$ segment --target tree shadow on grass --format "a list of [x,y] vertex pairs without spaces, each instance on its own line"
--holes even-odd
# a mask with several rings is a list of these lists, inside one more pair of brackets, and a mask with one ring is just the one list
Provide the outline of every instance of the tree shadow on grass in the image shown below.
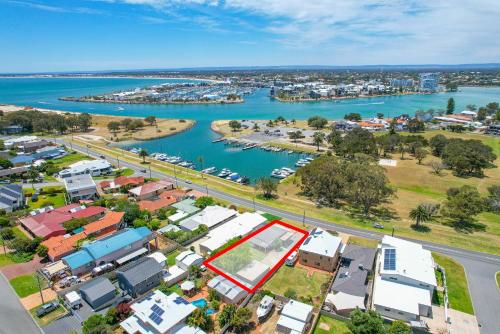
[[449,226],[453,228],[458,232],[462,233],[471,234],[475,232],[485,231],[486,229],[486,225],[475,221],[454,221],[450,220],[443,223],[444,224]]
[[410,227],[415,231],[423,233],[427,233],[431,231],[431,228],[425,225],[422,225],[412,224]]
[[362,209],[358,207],[348,206],[347,205],[342,208],[347,212],[349,217],[350,217],[364,223],[371,223],[375,221],[388,221],[398,219],[399,217],[394,210],[385,207],[373,208],[370,210],[369,215],[365,215]]
[[267,195],[261,194],[257,194],[256,198],[260,200],[271,201],[269,200],[274,200],[278,199],[278,195],[272,194],[274,195]]

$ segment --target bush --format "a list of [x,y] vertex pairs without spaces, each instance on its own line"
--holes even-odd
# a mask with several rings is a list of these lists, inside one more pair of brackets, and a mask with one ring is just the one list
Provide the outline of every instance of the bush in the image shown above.
[[10,240],[14,239],[15,235],[12,228],[8,227],[6,227],[0,230],[0,236],[1,236],[3,240]]
[[203,209],[214,204],[215,202],[213,198],[208,196],[204,196],[197,198],[194,204],[196,206],[199,208]]
[[295,299],[297,298],[297,294],[295,290],[291,288],[289,288],[285,291],[284,296],[291,299]]
[[0,216],[0,227],[6,227],[11,225],[11,222],[9,218],[4,216]]

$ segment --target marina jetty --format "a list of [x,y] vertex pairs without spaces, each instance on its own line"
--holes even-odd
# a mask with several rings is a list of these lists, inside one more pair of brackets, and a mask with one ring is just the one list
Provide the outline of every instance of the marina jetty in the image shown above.
[[248,86],[242,87],[231,83],[209,82],[204,82],[200,83],[167,83],[141,88],[136,88],[131,90],[108,93],[100,95],[93,95],[77,97],[59,97],[60,101],[100,103],[139,104],[232,104],[244,102],[243,96],[252,93],[257,88]]

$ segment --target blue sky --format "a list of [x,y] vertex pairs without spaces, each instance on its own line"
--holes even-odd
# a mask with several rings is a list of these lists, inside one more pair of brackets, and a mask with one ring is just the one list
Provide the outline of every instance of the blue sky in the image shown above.
[[496,0],[328,0],[94,0],[84,1],[0,0],[0,72],[25,72],[194,67],[217,66],[316,65],[419,64],[446,64],[500,62],[500,23],[500,1]]

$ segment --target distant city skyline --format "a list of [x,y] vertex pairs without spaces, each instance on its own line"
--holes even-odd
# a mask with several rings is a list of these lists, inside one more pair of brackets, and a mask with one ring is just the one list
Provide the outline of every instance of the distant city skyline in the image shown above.
[[80,1],[0,0],[2,19],[0,23],[0,73],[124,70],[128,69],[221,67],[303,65],[327,65],[347,66],[389,64],[467,64],[500,62],[500,44],[495,42],[500,32],[500,2],[494,0],[420,1],[397,1],[375,0],[356,1],[244,0],[100,0]]

